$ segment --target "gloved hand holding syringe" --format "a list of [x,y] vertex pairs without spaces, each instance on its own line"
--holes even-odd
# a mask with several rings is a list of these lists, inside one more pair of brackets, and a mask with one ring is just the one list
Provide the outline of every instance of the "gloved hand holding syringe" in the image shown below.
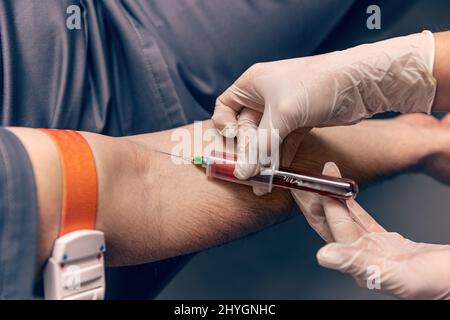
[[277,187],[295,190],[303,190],[341,199],[352,199],[356,198],[358,191],[358,186],[353,180],[344,178],[339,178],[323,175],[317,175],[281,167],[278,169],[268,167],[261,170],[260,174],[245,180],[239,180],[234,176],[234,172],[237,161],[237,155],[213,150],[209,156],[195,156],[190,159],[186,159],[181,156],[160,151],[158,152],[185,159],[191,163],[206,168],[205,172],[208,177],[215,178],[232,182],[242,184],[264,188],[267,192],[271,191],[272,187]]

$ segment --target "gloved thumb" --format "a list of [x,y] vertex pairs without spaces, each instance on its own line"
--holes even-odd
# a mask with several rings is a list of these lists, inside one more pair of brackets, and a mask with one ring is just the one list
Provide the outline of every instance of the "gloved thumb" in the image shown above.
[[331,243],[324,246],[318,251],[316,256],[319,264],[324,267],[345,272],[348,268],[352,262],[353,257],[358,254],[360,254],[360,249],[355,248],[350,245],[347,245],[339,243]]
[[[264,112],[258,127],[255,133],[252,137],[246,139],[242,136],[245,132],[240,131],[238,134],[238,144],[237,155],[238,163],[235,169],[234,173],[237,178],[243,180],[250,178],[259,172],[261,166],[270,167],[274,169],[278,169],[281,143],[283,139],[287,134],[280,136],[280,131],[277,126],[273,123],[273,119],[276,115],[272,116],[272,110],[270,104],[265,107]],[[248,161],[252,154],[257,156],[257,163],[253,163]],[[286,130],[282,129],[284,133]]]
[[381,269],[383,265],[381,257],[380,257],[369,251],[350,244],[350,245],[338,243],[330,243],[319,250],[316,256],[320,265],[327,268],[336,270],[353,275],[354,277],[363,278],[370,272],[370,267],[375,266]]

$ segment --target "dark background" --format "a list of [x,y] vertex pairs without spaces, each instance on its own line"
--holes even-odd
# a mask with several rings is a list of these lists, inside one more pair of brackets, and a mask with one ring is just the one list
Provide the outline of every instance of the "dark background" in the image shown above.
[[[311,229],[302,216],[298,214],[296,218],[247,238],[198,254],[174,279],[159,296],[160,299],[352,299],[380,299],[386,296],[358,288],[350,277],[320,267],[315,260],[315,254],[324,243]],[[387,230],[396,231],[413,240],[434,243],[450,243],[450,189],[422,175],[404,175],[389,181],[385,181],[362,191],[358,200]],[[348,47],[361,43],[425,30],[441,31],[450,29],[450,0],[410,1],[396,1],[361,1],[348,12],[347,16],[322,46],[320,50],[324,52]],[[371,31],[366,28],[366,7],[371,4],[380,4],[382,17],[382,29],[378,31]]]

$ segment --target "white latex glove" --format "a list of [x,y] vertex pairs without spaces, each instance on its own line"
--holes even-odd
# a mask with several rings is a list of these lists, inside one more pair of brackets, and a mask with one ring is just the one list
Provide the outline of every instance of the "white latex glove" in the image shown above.
[[[380,112],[395,111],[404,113],[421,112],[429,113],[435,96],[436,82],[432,74],[434,59],[434,37],[430,31],[359,46],[345,50],[322,55],[257,64],[248,69],[240,78],[217,99],[213,119],[216,126],[223,135],[230,138],[238,136],[238,162],[234,174],[238,179],[246,179],[260,172],[259,161],[249,165],[248,158],[249,139],[242,138],[248,130],[261,130],[270,133],[272,129],[278,129],[280,142],[294,129],[322,126],[345,125],[354,123]],[[272,156],[274,163],[279,154],[271,153],[269,142],[266,149],[252,154],[266,154]],[[258,147],[257,141],[251,145]],[[255,140],[259,135],[253,134]]]
[[[317,195],[314,202],[307,192],[296,192],[294,194],[297,202],[307,211],[316,208],[315,217],[320,210],[324,215],[316,226],[328,241],[334,241],[320,249],[316,256],[320,265],[352,275],[360,286],[372,289],[378,289],[384,293],[402,298],[415,299],[450,299],[450,245],[437,245],[413,242],[396,233],[386,231],[361,207],[354,200],[345,202]],[[324,168],[324,174],[340,177],[339,169],[332,163],[327,163]],[[305,195],[307,200],[307,205],[302,204]],[[311,212],[304,212],[307,217]]]

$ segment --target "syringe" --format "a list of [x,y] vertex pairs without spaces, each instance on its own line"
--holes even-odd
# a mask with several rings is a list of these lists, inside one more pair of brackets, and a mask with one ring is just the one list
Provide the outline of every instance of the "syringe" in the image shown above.
[[302,190],[341,199],[355,199],[358,193],[358,185],[351,179],[333,177],[324,175],[317,175],[286,168],[280,168],[276,170],[269,168],[263,169],[259,175],[253,177],[248,180],[240,180],[235,177],[233,172],[237,163],[237,159],[236,155],[223,152],[212,151],[209,157],[199,156],[193,157],[191,161],[193,164],[203,166],[206,170],[206,176],[237,183],[255,186],[260,186],[265,187],[269,193],[273,186],[282,188]]

